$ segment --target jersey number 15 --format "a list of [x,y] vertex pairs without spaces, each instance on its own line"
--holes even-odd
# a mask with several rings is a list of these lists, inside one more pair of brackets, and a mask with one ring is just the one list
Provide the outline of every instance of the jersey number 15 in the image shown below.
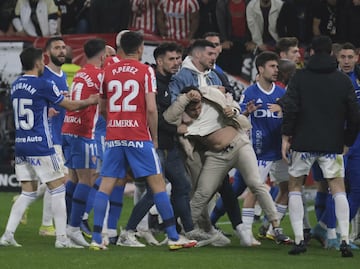
[[29,108],[25,107],[27,106],[31,106],[33,103],[32,99],[27,99],[23,98],[17,99],[19,98],[15,98],[12,103],[13,105],[15,126],[16,130],[19,130],[20,128],[24,130],[29,130],[33,128],[34,124],[34,115],[33,111]]

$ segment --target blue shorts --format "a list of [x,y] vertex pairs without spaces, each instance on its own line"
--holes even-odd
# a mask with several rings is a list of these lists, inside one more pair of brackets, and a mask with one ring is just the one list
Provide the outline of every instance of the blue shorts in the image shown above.
[[117,178],[124,178],[129,167],[130,167],[135,178],[144,177],[159,174],[161,174],[161,166],[159,158],[153,145],[152,141],[138,141],[116,140],[112,140],[110,141],[106,141],[105,151],[103,157],[103,162],[101,172],[101,176]]
[[82,137],[79,137],[65,134],[63,137],[63,149],[65,160],[65,166],[71,169],[85,169],[87,168],[92,169],[96,169],[97,165],[97,148],[95,140]]

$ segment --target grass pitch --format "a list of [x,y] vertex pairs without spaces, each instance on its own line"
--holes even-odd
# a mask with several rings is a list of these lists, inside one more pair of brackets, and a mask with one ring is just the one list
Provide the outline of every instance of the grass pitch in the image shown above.
[[[248,248],[240,247],[238,239],[233,235],[231,239],[231,245],[221,248],[209,246],[201,248],[183,249],[176,251],[169,251],[166,246],[156,247],[149,246],[145,248],[130,248],[115,246],[110,246],[109,251],[91,251],[87,249],[54,249],[55,239],[50,237],[42,237],[37,234],[41,223],[42,200],[37,200],[30,208],[28,214],[28,221],[26,225],[20,224],[15,235],[16,240],[24,246],[20,248],[10,247],[0,247],[0,269],[41,269],[45,268],[54,269],[91,269],[95,268],[104,269],[120,268],[125,269],[160,269],[164,268],[181,269],[233,269],[237,268],[250,269],[256,268],[265,269],[271,268],[276,269],[290,269],[294,268],[309,269],[315,268],[320,269],[345,269],[360,268],[360,251],[354,251],[355,258],[341,258],[340,252],[335,250],[324,250],[319,243],[313,240],[306,253],[298,256],[291,256],[287,254],[291,246],[277,245],[272,241],[263,240],[260,247]],[[0,193],[0,233],[3,233],[10,210],[14,193]],[[125,226],[132,207],[132,198],[126,197],[124,203],[124,207],[119,226]],[[233,232],[226,216],[220,220],[220,227],[227,232]],[[287,216],[282,223],[285,232],[292,237],[292,232]],[[254,227],[254,234],[256,234],[260,224],[256,223]],[[312,223],[315,223],[312,212],[310,212]]]

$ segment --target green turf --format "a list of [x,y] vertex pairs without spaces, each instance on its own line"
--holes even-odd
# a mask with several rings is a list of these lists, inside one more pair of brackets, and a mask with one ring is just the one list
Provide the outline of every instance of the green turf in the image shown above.
[[[178,269],[212,269],[255,268],[266,269],[270,268],[277,269],[286,268],[323,269],[345,269],[360,268],[360,251],[354,251],[355,258],[341,258],[339,252],[335,250],[323,250],[318,242],[312,241],[307,253],[299,256],[289,256],[287,252],[291,246],[280,246],[269,240],[262,241],[262,246],[255,248],[244,248],[239,246],[239,242],[235,235],[231,237],[232,243],[229,247],[219,248],[210,246],[201,248],[185,249],[171,252],[164,246],[160,247],[130,248],[111,246],[108,251],[91,251],[87,249],[54,249],[54,238],[38,236],[38,230],[41,220],[42,203],[40,199],[32,205],[28,213],[28,224],[20,225],[15,235],[16,240],[24,246],[20,248],[8,247],[0,247],[0,269],[37,269],[41,268],[60,269],[84,268],[89,269],[97,268],[102,269],[122,268],[153,269],[169,268]],[[14,193],[0,193],[0,232],[3,233],[11,206]],[[130,212],[132,201],[127,197],[124,202],[123,214],[119,225],[124,226]],[[220,228],[231,233],[231,227],[226,218],[222,218]],[[292,235],[287,216],[282,224],[287,234]],[[254,234],[257,230],[260,224],[254,224]]]

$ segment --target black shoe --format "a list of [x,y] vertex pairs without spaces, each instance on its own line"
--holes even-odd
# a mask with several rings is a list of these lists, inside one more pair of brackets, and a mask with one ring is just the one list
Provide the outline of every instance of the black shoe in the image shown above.
[[287,235],[283,234],[283,229],[279,227],[275,228],[273,228],[274,238],[275,242],[278,244],[292,244],[293,242],[293,240],[289,237]]
[[118,240],[118,236],[113,236],[115,237],[109,237],[109,244],[113,245],[117,245],[116,244]]
[[311,235],[311,229],[303,229],[304,238],[304,242],[306,246],[308,246],[310,242],[312,236]]
[[342,257],[353,257],[353,253],[352,253],[350,245],[347,244],[345,240],[343,240],[340,245],[340,249]]
[[293,248],[287,253],[290,255],[299,255],[301,253],[305,253],[307,251],[304,240],[301,240],[299,244],[294,244]]

